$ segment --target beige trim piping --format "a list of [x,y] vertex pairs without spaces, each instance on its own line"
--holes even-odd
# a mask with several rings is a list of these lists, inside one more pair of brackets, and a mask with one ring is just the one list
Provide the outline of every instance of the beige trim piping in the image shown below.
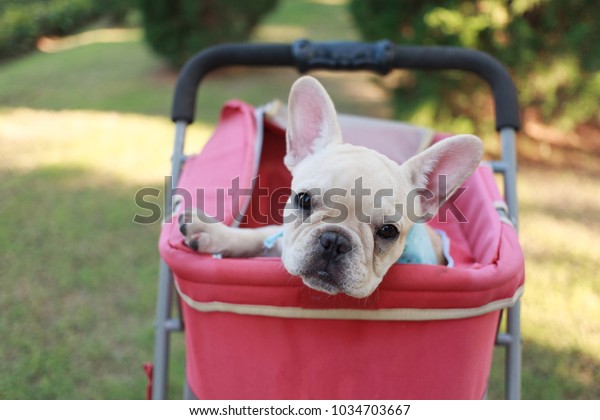
[[188,306],[200,312],[222,312],[235,314],[287,318],[312,319],[345,320],[392,321],[423,321],[461,319],[479,316],[502,309],[513,306],[523,294],[524,286],[519,287],[511,297],[494,301],[476,308],[428,309],[403,308],[365,309],[315,309],[296,307],[284,307],[265,305],[239,304],[215,301],[211,302],[197,302],[182,292],[175,281],[175,287],[181,298]]
[[513,221],[510,219],[509,214],[509,210],[507,204],[502,200],[497,200],[493,202],[493,204],[500,218],[500,221],[514,228],[515,227]]

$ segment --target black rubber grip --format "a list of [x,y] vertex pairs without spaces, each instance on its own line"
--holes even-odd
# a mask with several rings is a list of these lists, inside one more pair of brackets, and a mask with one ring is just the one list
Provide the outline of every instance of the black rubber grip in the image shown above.
[[348,70],[369,70],[384,75],[394,68],[394,44],[386,40],[379,41],[375,43],[347,42],[324,42],[314,43],[307,40],[298,40],[292,46],[294,56],[298,70],[303,73],[311,69]]
[[226,44],[206,49],[189,60],[182,70],[176,86],[172,112],[173,121],[183,120],[191,123],[194,119],[196,98],[198,86],[205,75],[217,68],[236,65],[249,66],[278,66],[295,67],[301,72],[317,69],[342,70],[368,70],[386,75],[392,69],[439,70],[460,70],[474,73],[484,79],[491,88],[495,103],[496,121],[496,129],[511,128],[516,130],[520,128],[519,108],[515,86],[509,74],[503,65],[489,54],[474,50],[454,47],[427,47],[397,46],[385,40],[374,43],[352,42],[324,42],[314,43],[303,39],[291,44]]

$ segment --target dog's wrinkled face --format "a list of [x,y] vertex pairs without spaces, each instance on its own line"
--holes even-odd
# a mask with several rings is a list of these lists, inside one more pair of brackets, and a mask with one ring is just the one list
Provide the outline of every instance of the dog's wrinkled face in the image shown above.
[[[336,144],[330,146],[321,152],[308,157],[295,168],[292,189],[293,193],[287,207],[282,262],[292,274],[301,276],[306,284],[313,288],[334,294],[340,291],[355,297],[368,296],[376,287],[389,267],[397,261],[403,251],[405,238],[410,226],[409,220],[398,212],[406,208],[406,192],[410,187],[403,180],[398,165],[379,153],[357,146]],[[380,192],[375,201],[373,194]]]
[[[409,160],[401,166],[375,151],[362,147],[343,144],[334,106],[323,87],[312,77],[303,77],[294,84],[290,93],[286,164],[293,174],[292,194],[286,207],[282,258],[284,266],[292,275],[299,275],[307,286],[332,294],[342,292],[354,297],[361,298],[370,295],[378,285],[387,271],[399,258],[403,251],[407,234],[416,218],[434,214],[437,209],[472,172],[481,158],[481,143],[475,136],[458,136],[442,142]],[[440,170],[448,173],[444,181],[445,192],[438,185]],[[410,194],[418,190],[428,194]]]

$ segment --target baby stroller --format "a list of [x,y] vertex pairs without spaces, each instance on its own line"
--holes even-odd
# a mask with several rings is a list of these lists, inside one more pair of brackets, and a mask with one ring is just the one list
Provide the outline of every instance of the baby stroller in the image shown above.
[[[515,88],[504,67],[487,54],[462,48],[397,46],[387,41],[372,43],[339,42],[315,43],[303,40],[290,44],[240,44],[215,46],[198,54],[184,66],[176,87],[172,116],[176,126],[171,186],[167,187],[165,210],[173,209],[173,196],[184,197],[185,207],[201,207],[209,214],[221,214],[225,223],[243,228],[281,222],[281,212],[291,179],[283,164],[286,131],[269,115],[269,109],[253,107],[237,100],[226,103],[212,138],[198,156],[182,156],[186,128],[194,119],[197,88],[204,76],[214,69],[232,65],[295,67],[301,72],[317,69],[340,70],[370,70],[383,75],[394,69],[453,69],[476,73],[490,85],[495,102],[496,124],[502,144],[502,160],[480,166],[466,182],[464,195],[450,204],[459,209],[469,223],[461,223],[451,211],[429,223],[442,227],[451,239],[455,268],[425,265],[395,264],[388,272],[374,297],[360,300],[338,295],[331,297],[312,290],[286,272],[277,258],[222,259],[196,253],[185,246],[177,224],[178,209],[166,215],[159,241],[161,259],[157,308],[155,355],[150,393],[153,399],[166,398],[170,333],[185,331],[186,359],[185,398],[215,399],[476,399],[485,397],[495,344],[506,348],[505,391],[507,399],[519,399],[521,354],[519,300],[524,286],[524,261],[517,237],[515,132],[520,126]],[[347,142],[360,142],[360,132],[378,132],[382,143],[369,145],[400,161],[432,142],[443,141],[444,135],[422,128],[384,120],[347,116],[339,119]],[[503,175],[505,200],[498,191],[493,172]],[[228,194],[234,184],[247,195]],[[244,215],[266,215],[260,220]],[[277,194],[258,194],[265,189]]]

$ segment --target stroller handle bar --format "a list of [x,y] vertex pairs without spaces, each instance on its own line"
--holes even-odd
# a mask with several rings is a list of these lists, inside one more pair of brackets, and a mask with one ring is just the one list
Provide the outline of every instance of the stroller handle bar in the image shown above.
[[511,128],[517,131],[520,126],[519,109],[516,88],[507,70],[497,59],[486,53],[474,50],[456,47],[444,47],[398,46],[387,40],[372,43],[358,42],[312,42],[305,40],[299,40],[292,44],[222,44],[203,50],[191,58],[184,66],[179,76],[175,90],[172,112],[172,121],[184,121],[190,124],[194,119],[197,92],[200,81],[209,73],[219,68],[230,66],[266,66],[295,67],[302,73],[316,69],[341,70],[353,71],[360,70],[368,70],[384,75],[395,69],[432,70],[458,70],[474,73],[486,81],[491,89],[495,104],[496,129]]

